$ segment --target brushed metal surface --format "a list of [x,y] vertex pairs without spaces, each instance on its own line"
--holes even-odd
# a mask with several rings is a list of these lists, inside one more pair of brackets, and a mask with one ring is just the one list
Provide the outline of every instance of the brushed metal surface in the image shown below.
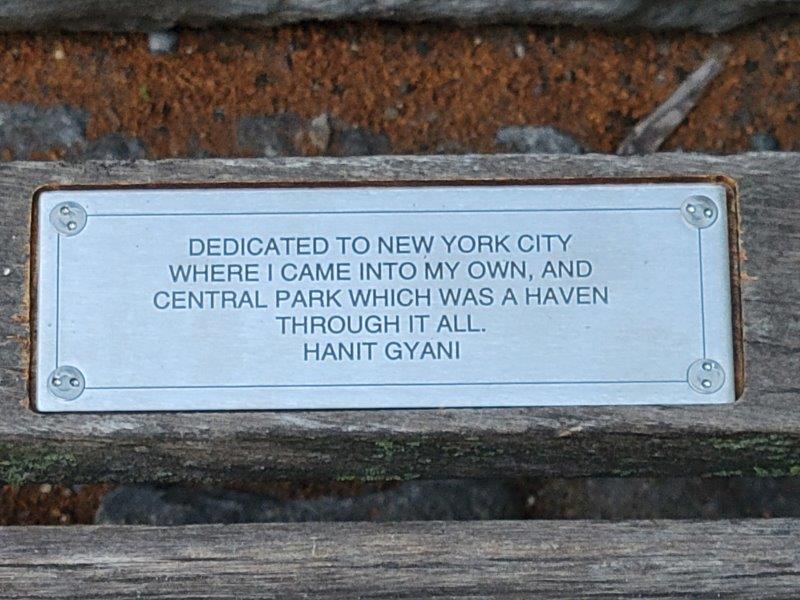
[[406,186],[48,190],[37,195],[38,247],[35,404],[42,412],[276,409],[304,409],[635,404],[702,404],[734,401],[734,383],[726,188],[712,183]]

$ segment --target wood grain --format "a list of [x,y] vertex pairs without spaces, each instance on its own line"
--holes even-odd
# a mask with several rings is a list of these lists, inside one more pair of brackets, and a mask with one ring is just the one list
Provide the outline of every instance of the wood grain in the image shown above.
[[195,28],[212,26],[265,27],[302,21],[385,19],[396,21],[420,21],[441,20],[476,24],[497,23],[568,24],[622,28],[641,27],[656,29],[690,28],[708,32],[719,32],[774,14],[797,13],[800,7],[792,0],[669,0],[668,4],[646,0],[449,0],[428,1],[410,0],[283,0],[279,2],[264,0],[195,0],[191,2],[175,0],[39,0],[6,0],[0,4],[0,30],[21,30],[60,29],[84,31],[149,31],[179,27]]
[[548,521],[437,522],[385,524],[331,523],[166,527],[37,527],[0,529],[0,586],[4,598],[310,598],[501,598],[506,599],[561,598],[796,598],[800,582],[800,521],[777,519],[769,520],[693,522],[681,521],[630,522]]
[[[0,285],[0,481],[228,481],[270,478],[357,479],[554,475],[800,474],[800,301],[800,154],[763,153],[723,157],[667,153],[642,157],[535,155],[257,159],[65,164],[25,162],[0,164],[0,270],[11,269]],[[745,395],[733,405],[681,407],[613,407],[149,414],[40,415],[28,409],[29,281],[30,214],[33,191],[41,185],[334,181],[628,178],[630,177],[728,176],[738,184],[741,202],[741,236],[745,257],[742,289],[746,375]]]

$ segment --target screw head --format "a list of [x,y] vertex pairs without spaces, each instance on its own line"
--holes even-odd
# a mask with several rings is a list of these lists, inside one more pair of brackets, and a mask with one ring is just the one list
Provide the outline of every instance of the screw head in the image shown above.
[[683,217],[688,224],[699,229],[707,228],[714,224],[718,218],[719,210],[715,202],[710,197],[699,195],[688,197],[681,206],[681,212]]
[[725,373],[720,364],[714,360],[706,358],[695,361],[690,366],[687,372],[687,381],[692,389],[699,393],[708,394],[714,393],[718,391],[723,387],[725,380]]
[[72,366],[66,365],[56,368],[50,375],[48,381],[48,390],[56,397],[66,400],[75,400],[82,394],[85,388],[85,379],[81,371]]
[[84,208],[80,205],[74,202],[62,202],[55,206],[50,213],[50,221],[56,230],[63,235],[68,236],[76,235],[81,232],[86,225],[87,221],[87,214]]

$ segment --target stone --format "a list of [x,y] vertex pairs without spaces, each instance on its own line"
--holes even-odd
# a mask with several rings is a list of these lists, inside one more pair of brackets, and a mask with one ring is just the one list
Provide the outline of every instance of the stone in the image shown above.
[[763,132],[757,132],[750,137],[749,144],[749,148],[754,151],[780,151],[780,146],[779,141],[771,134]]
[[330,153],[335,156],[351,156],[388,154],[390,150],[390,143],[386,135],[361,128],[344,126],[340,123],[335,123],[331,138]]
[[217,489],[200,489],[185,487],[122,486],[108,493],[102,500],[95,517],[96,524],[178,525],[212,523],[344,521],[377,521],[511,519],[521,518],[524,510],[522,496],[513,485],[503,481],[481,480],[408,481],[388,490],[351,497],[327,497],[281,501],[265,495]]
[[157,32],[152,32],[148,34],[148,46],[151,53],[158,54],[171,53],[175,51],[178,45],[179,39],[178,34],[173,31],[161,31]]
[[327,151],[330,142],[331,134],[330,120],[327,113],[323,113],[310,120],[308,127],[308,136],[311,143],[316,149],[323,153]]
[[573,479],[542,479],[530,493],[527,502],[530,517],[549,519],[635,520],[650,519],[723,519],[777,517],[800,517],[800,504],[796,500],[800,494],[800,479],[791,477],[772,478],[768,477],[738,476],[731,477],[616,478],[608,477]]
[[95,140],[88,142],[84,151],[81,154],[79,158],[93,160],[122,160],[129,161],[144,158],[146,154],[143,144],[138,139],[127,137],[118,133],[111,133]]
[[567,134],[551,126],[506,126],[497,131],[495,141],[499,149],[507,152],[522,153],[568,154],[582,154],[584,150],[580,143]]
[[302,154],[302,142],[305,138],[321,154],[338,156],[376,155],[390,153],[389,139],[383,134],[356,127],[323,113],[307,121],[292,113],[280,113],[273,115],[257,115],[245,116],[238,121],[236,129],[238,150],[260,156],[296,156]]
[[464,147],[461,143],[455,140],[442,140],[436,144],[432,151],[434,154],[469,154],[469,150]]
[[299,117],[291,113],[280,113],[273,115],[267,115],[245,116],[238,121],[236,130],[237,142],[239,149],[257,156],[271,157],[280,156],[294,156],[299,154],[298,143],[303,131],[303,124]]
[[12,104],[0,102],[0,149],[9,150],[14,159],[22,160],[33,158],[35,153],[43,153],[58,149],[69,153],[81,150],[84,146],[87,115],[83,109],[67,106],[42,107],[25,103],[16,103]]

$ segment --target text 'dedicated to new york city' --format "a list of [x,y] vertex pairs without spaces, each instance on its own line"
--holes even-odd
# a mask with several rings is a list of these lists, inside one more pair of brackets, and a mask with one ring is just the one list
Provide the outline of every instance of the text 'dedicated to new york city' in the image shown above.
[[712,183],[646,183],[543,185],[485,183],[292,187],[49,190],[36,197],[36,290],[35,406],[41,412],[486,407],[561,405],[725,403],[734,400],[735,381],[726,187]]

